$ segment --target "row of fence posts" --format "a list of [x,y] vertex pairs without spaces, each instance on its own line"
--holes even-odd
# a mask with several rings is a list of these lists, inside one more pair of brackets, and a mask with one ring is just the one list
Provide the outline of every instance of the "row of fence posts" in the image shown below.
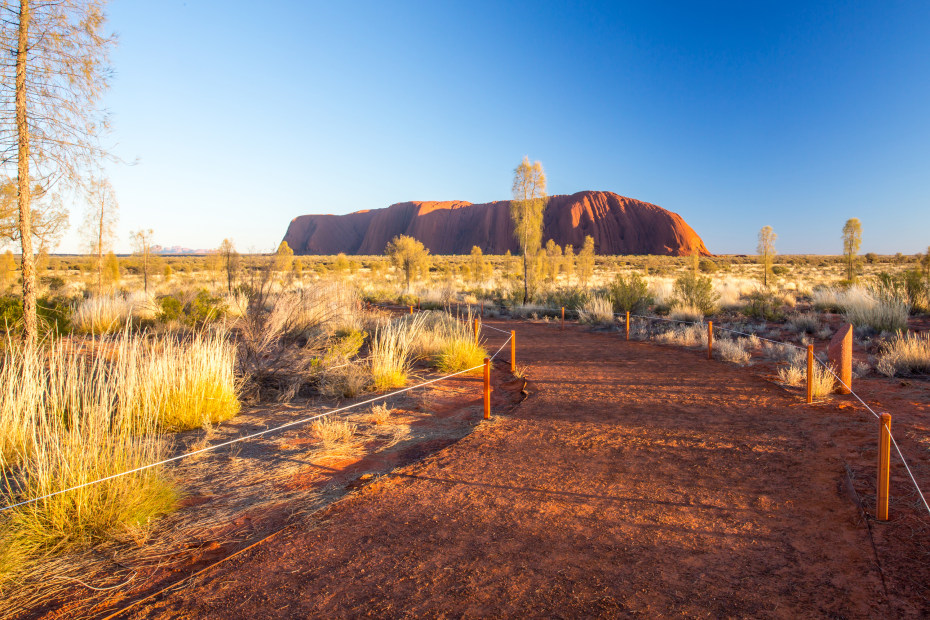
[[[889,509],[891,414],[883,413],[880,418],[877,493],[877,520],[886,522],[889,517]],[[852,356],[851,352],[852,326],[848,327],[840,345],[839,363],[840,362],[839,374],[841,381],[840,391],[846,394],[850,393]],[[814,346],[810,343],[807,347],[807,375],[806,398],[807,404],[813,404],[814,364]],[[713,359],[713,348],[714,338],[713,321],[707,321],[707,360]],[[630,311],[625,312],[625,339],[630,340]],[[565,307],[562,307],[560,330],[564,330],[565,320]]]

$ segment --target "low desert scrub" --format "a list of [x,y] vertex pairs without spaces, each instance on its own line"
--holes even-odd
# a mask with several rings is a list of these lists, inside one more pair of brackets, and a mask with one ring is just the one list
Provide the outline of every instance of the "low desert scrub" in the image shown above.
[[311,431],[323,445],[324,449],[330,449],[338,447],[348,443],[357,431],[357,425],[346,420],[337,420],[328,416],[315,420],[311,425]]
[[[812,370],[812,393],[813,397],[818,398],[826,396],[833,392],[835,385],[835,377],[832,371],[822,364],[815,360]],[[806,376],[806,368],[805,370],[805,378]]]
[[369,419],[370,423],[376,425],[381,425],[387,422],[394,410],[388,407],[386,403],[381,403],[373,406],[372,405]]
[[415,359],[415,345],[418,335],[422,331],[426,314],[418,314],[407,317],[398,318],[386,323],[377,329],[372,337],[370,349],[371,370],[374,387],[380,390],[406,386],[409,372]]
[[702,345],[706,347],[707,341],[707,330],[702,326],[689,326],[677,326],[660,333],[655,336],[656,341],[667,344],[690,347]]
[[726,339],[719,339],[714,341],[714,353],[721,359],[725,361],[742,365],[748,363],[750,359],[750,352],[746,350],[743,339],[732,340]]
[[92,334],[104,334],[119,331],[131,320],[133,311],[133,303],[120,296],[99,295],[83,300],[78,304],[72,317],[72,324],[77,332]]
[[806,368],[794,365],[779,368],[778,375],[781,382],[792,387],[797,387],[805,384],[806,380]]
[[325,369],[322,374],[320,382],[320,391],[323,395],[338,398],[353,398],[366,391],[370,385],[371,377],[368,369],[359,363],[351,362]]
[[688,323],[702,323],[704,318],[703,312],[698,308],[691,306],[681,306],[673,308],[668,317],[673,320]]
[[[100,348],[90,355],[78,353],[70,346],[44,346],[27,355],[18,346],[7,345],[0,369],[0,460],[6,504],[54,493],[163,460],[167,453],[167,445],[157,433],[158,423],[155,410],[138,411],[124,405],[125,383],[119,380],[107,350]],[[0,514],[0,583],[34,567],[43,557],[94,543],[117,532],[146,529],[152,519],[171,510],[179,494],[161,467],[154,467],[27,504]]]
[[847,320],[857,327],[867,326],[879,332],[892,332],[906,328],[910,309],[906,301],[890,295],[878,295],[861,286],[853,286],[843,291],[830,288],[822,288],[814,291],[812,297],[815,307],[827,310],[841,310],[845,315]]
[[820,318],[814,313],[806,313],[802,314],[797,314],[791,317],[786,324],[788,328],[799,333],[816,333],[821,327]]
[[876,370],[887,376],[920,373],[930,373],[930,333],[914,334],[909,332],[905,334],[899,333],[889,341],[884,343],[876,364]]
[[579,322],[595,325],[611,324],[614,320],[613,309],[613,305],[609,299],[599,296],[593,296],[582,305],[578,310]]
[[416,340],[416,352],[418,356],[431,359],[440,372],[451,373],[479,366],[488,355],[487,351],[476,338],[474,332],[474,316],[470,310],[461,321],[445,313],[437,312],[424,313],[423,328],[418,332]]

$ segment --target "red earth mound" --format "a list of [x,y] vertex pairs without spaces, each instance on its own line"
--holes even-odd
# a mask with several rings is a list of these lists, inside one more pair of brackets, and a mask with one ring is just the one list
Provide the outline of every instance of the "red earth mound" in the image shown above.
[[[480,204],[458,201],[430,202],[413,201],[394,204],[386,208],[355,212],[347,215],[303,215],[292,220],[284,239],[296,254],[345,254],[379,255],[391,239],[401,234],[418,238],[433,254],[468,254],[473,246],[479,246],[485,253],[500,254],[518,251],[509,214],[510,200]],[[588,234],[594,239],[596,253],[604,255],[631,254],[690,255],[696,252],[704,256],[710,255],[702,240],[680,216],[656,205],[617,195],[612,192],[585,191],[570,195],[558,195],[550,197],[544,218],[543,244],[552,238],[559,245],[571,244],[578,250]]]

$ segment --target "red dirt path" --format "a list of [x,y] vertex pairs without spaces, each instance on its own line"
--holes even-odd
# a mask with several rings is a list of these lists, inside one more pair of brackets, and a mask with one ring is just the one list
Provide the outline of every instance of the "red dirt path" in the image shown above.
[[[911,506],[891,509],[905,512],[889,525],[868,523],[854,497],[861,480],[850,481],[846,470],[868,472],[874,467],[873,424],[844,398],[809,408],[793,394],[737,366],[703,359],[702,353],[622,340],[617,334],[587,333],[573,327],[562,333],[550,326],[518,324],[518,364],[528,366],[530,397],[514,411],[482,424],[469,436],[416,464],[394,471],[274,538],[209,571],[191,585],[134,609],[131,617],[180,617],[201,618],[409,616],[523,617],[528,616],[897,617],[930,614],[926,588],[930,569],[907,562],[904,546],[927,549],[930,535],[912,526],[919,519]],[[910,521],[908,542],[883,529],[874,547],[869,530],[894,527]],[[905,483],[896,474],[891,494],[902,497]]]

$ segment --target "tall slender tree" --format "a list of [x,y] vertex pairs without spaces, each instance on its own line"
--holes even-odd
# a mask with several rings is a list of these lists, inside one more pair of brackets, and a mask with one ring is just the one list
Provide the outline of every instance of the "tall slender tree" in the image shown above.
[[593,237],[589,235],[585,237],[582,248],[577,257],[577,271],[583,287],[587,288],[589,281],[593,275],[595,263],[595,247]]
[[104,0],[2,0],[0,6],[0,47],[6,60],[0,66],[0,167],[15,169],[24,313],[24,338],[31,347],[37,336],[35,266],[33,245],[32,190],[36,183],[46,191],[61,178],[76,182],[89,163],[103,154],[98,139],[107,126],[106,116],[98,105],[109,79],[108,52],[116,38],[104,34]]
[[541,245],[544,213],[547,201],[546,188],[546,177],[541,163],[537,161],[531,164],[528,157],[524,157],[522,162],[515,168],[510,209],[511,216],[514,226],[514,232],[523,256],[524,293],[523,304],[529,301],[529,281],[530,259],[535,257]]
[[131,233],[132,242],[136,253],[142,258],[142,268],[144,291],[148,293],[148,280],[150,269],[153,229],[141,229]]
[[758,237],[758,244],[757,248],[763,268],[763,285],[768,288],[768,278],[772,270],[772,265],[775,254],[775,241],[778,237],[773,231],[772,227],[768,225],[759,230]]
[[855,280],[856,276],[856,257],[861,245],[861,239],[862,229],[860,220],[857,218],[850,218],[846,222],[843,228],[842,236],[843,242],[843,249],[847,272],[847,280],[851,282]]
[[102,288],[104,267],[104,255],[111,249],[118,220],[118,204],[110,182],[106,179],[96,179],[90,182],[86,196],[87,205],[82,230],[89,252],[96,257],[97,287],[97,294],[101,292]]

